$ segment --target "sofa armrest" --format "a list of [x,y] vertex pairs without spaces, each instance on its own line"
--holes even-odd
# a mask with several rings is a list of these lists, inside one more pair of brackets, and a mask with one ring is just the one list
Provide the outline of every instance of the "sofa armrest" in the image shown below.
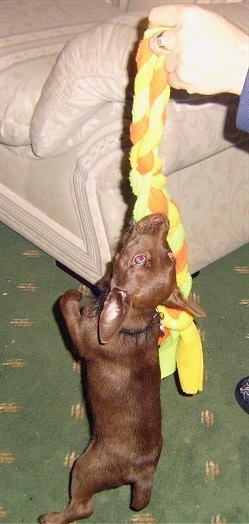
[[11,0],[0,0],[0,138],[0,142],[13,147],[29,146],[31,142],[30,137],[30,122],[43,86],[59,54],[67,42],[90,27],[120,15],[122,11],[114,0],[60,0],[56,1],[44,0]]
[[[135,76],[135,61],[129,59],[134,51],[134,45],[138,38],[138,26],[141,16],[137,13],[122,16],[88,29],[69,42],[62,51],[44,87],[40,98],[35,109],[31,123],[31,140],[34,153],[40,157],[56,154],[78,144],[82,139],[82,133],[77,133],[77,129],[103,105],[109,102],[114,103],[124,103],[127,96],[127,87],[131,77]],[[134,71],[129,72],[129,64],[133,65]],[[146,26],[146,21],[141,30],[141,37]],[[129,95],[132,96],[132,87]]]

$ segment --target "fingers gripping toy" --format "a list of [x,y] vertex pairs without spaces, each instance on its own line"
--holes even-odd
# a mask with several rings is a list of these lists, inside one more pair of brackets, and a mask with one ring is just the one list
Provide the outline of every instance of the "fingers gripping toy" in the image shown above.
[[[148,40],[155,30],[148,29],[144,34],[144,38],[140,43],[136,57],[137,63],[137,74],[135,80],[132,121],[130,131],[132,146],[130,154],[130,183],[136,199],[133,215],[136,222],[148,214],[161,212],[166,214],[170,223],[170,229],[167,239],[176,260],[176,272],[177,284],[184,298],[188,298],[191,288],[192,282],[187,263],[188,254],[184,230],[181,223],[178,209],[171,199],[166,187],[166,178],[162,171],[162,158],[160,158],[158,150],[162,136],[166,117],[166,108],[170,95],[170,88],[167,82],[167,75],[163,65],[164,57],[159,57],[150,50]],[[162,378],[172,374],[177,368],[182,389],[186,394],[194,394],[203,389],[203,358],[202,347],[198,331],[190,314],[180,309],[167,308],[159,305],[158,309],[162,313],[165,335],[159,341],[159,354]],[[161,29],[157,28],[157,32]]]

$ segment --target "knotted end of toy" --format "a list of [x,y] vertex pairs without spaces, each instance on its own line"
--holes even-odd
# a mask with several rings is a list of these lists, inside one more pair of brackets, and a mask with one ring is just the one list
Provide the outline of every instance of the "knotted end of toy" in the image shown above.
[[157,306],[162,318],[162,322],[166,335],[161,337],[160,341],[159,356],[162,379],[171,374],[177,369],[181,386],[183,391],[188,394],[195,394],[203,389],[203,360],[202,345],[200,339],[199,333],[191,315],[184,311],[175,310],[172,308],[166,308],[163,306]]

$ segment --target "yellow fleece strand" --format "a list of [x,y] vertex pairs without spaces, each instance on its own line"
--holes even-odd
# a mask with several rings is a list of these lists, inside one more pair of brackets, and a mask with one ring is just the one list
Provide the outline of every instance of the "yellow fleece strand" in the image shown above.
[[[171,199],[166,187],[166,178],[162,171],[162,159],[159,155],[158,149],[162,138],[166,116],[166,108],[170,95],[170,88],[167,82],[167,75],[164,68],[164,57],[159,57],[150,50],[148,40],[153,33],[162,30],[158,28],[153,30],[149,29],[144,33],[144,38],[140,43],[137,54],[137,74],[135,79],[132,121],[130,132],[132,144],[130,155],[130,183],[136,198],[133,214],[136,221],[151,213],[163,212],[168,216],[170,224],[168,242],[176,260],[176,272],[177,284],[183,296],[187,299],[191,289],[192,281],[187,262],[188,255],[184,229],[181,223],[178,208]],[[202,347],[199,335],[191,315],[182,310],[177,310],[158,305],[163,315],[163,323],[166,335],[160,341],[159,354],[162,378],[174,372],[177,366],[181,387],[185,393],[194,394],[201,390],[203,386],[203,360]]]

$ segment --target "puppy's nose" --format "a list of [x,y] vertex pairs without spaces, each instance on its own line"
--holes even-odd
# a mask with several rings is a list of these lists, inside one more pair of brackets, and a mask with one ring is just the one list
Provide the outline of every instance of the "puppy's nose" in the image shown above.
[[138,231],[145,234],[147,233],[150,234],[158,233],[167,234],[167,233],[169,229],[169,222],[167,216],[163,213],[156,213],[145,216],[141,219],[137,224]]
[[151,220],[152,220],[154,224],[158,224],[158,225],[162,223],[168,223],[168,219],[165,217],[167,216],[162,213],[151,214]]
[[167,232],[169,228],[169,221],[165,214],[161,213],[156,213],[148,216],[150,227],[151,227],[156,231],[158,231],[163,230],[161,231]]

